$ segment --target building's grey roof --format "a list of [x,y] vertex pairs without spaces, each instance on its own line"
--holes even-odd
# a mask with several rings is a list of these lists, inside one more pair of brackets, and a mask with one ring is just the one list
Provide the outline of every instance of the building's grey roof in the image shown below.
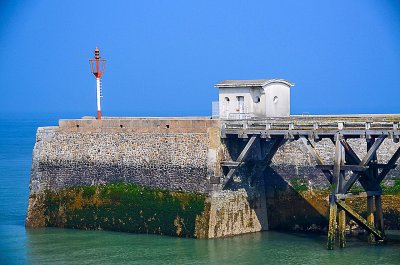
[[218,88],[225,88],[246,87],[262,87],[267,85],[271,83],[283,83],[289,86],[294,86],[294,83],[292,83],[286,80],[282,79],[260,79],[258,80],[226,80],[216,84],[214,86]]

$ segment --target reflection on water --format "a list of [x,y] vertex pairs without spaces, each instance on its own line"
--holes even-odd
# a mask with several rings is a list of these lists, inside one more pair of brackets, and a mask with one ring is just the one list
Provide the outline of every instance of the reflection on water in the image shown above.
[[364,242],[357,241],[349,242],[349,247],[345,249],[338,249],[334,251],[326,251],[325,246],[326,236],[297,234],[289,234],[274,232],[257,233],[222,239],[200,240],[151,235],[142,235],[101,231],[84,231],[65,229],[47,228],[27,230],[27,259],[30,264],[155,264],[290,264],[345,264],[349,263],[356,264],[400,264],[400,245],[392,243],[387,245],[379,245],[369,246]]

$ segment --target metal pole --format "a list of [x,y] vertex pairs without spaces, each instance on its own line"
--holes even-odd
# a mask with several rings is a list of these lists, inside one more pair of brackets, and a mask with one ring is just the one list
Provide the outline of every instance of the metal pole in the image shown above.
[[97,116],[98,120],[101,120],[101,110],[100,93],[100,86],[101,86],[100,82],[100,78],[96,78],[96,83],[97,87],[96,91],[97,95]]

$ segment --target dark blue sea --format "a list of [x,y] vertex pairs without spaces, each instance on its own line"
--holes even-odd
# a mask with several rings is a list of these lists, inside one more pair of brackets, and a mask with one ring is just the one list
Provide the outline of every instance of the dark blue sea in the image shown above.
[[39,229],[25,229],[24,225],[29,191],[29,182],[32,152],[35,141],[36,127],[43,126],[56,125],[59,118],[76,118],[80,116],[68,115],[22,115],[0,114],[0,264],[189,264],[351,264],[400,264],[400,244],[395,242],[382,245],[367,245],[364,241],[354,240],[350,241],[347,249],[325,250],[326,236],[269,232],[257,233],[222,239],[202,240],[186,239],[152,235],[141,235],[101,231],[84,231],[68,229],[47,228]]

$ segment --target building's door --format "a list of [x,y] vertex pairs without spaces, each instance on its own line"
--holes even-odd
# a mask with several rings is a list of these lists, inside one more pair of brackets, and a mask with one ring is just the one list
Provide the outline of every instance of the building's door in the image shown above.
[[238,106],[239,118],[240,119],[244,118],[244,114],[243,116],[244,110],[244,97],[242,96],[238,96],[237,98],[238,102]]

